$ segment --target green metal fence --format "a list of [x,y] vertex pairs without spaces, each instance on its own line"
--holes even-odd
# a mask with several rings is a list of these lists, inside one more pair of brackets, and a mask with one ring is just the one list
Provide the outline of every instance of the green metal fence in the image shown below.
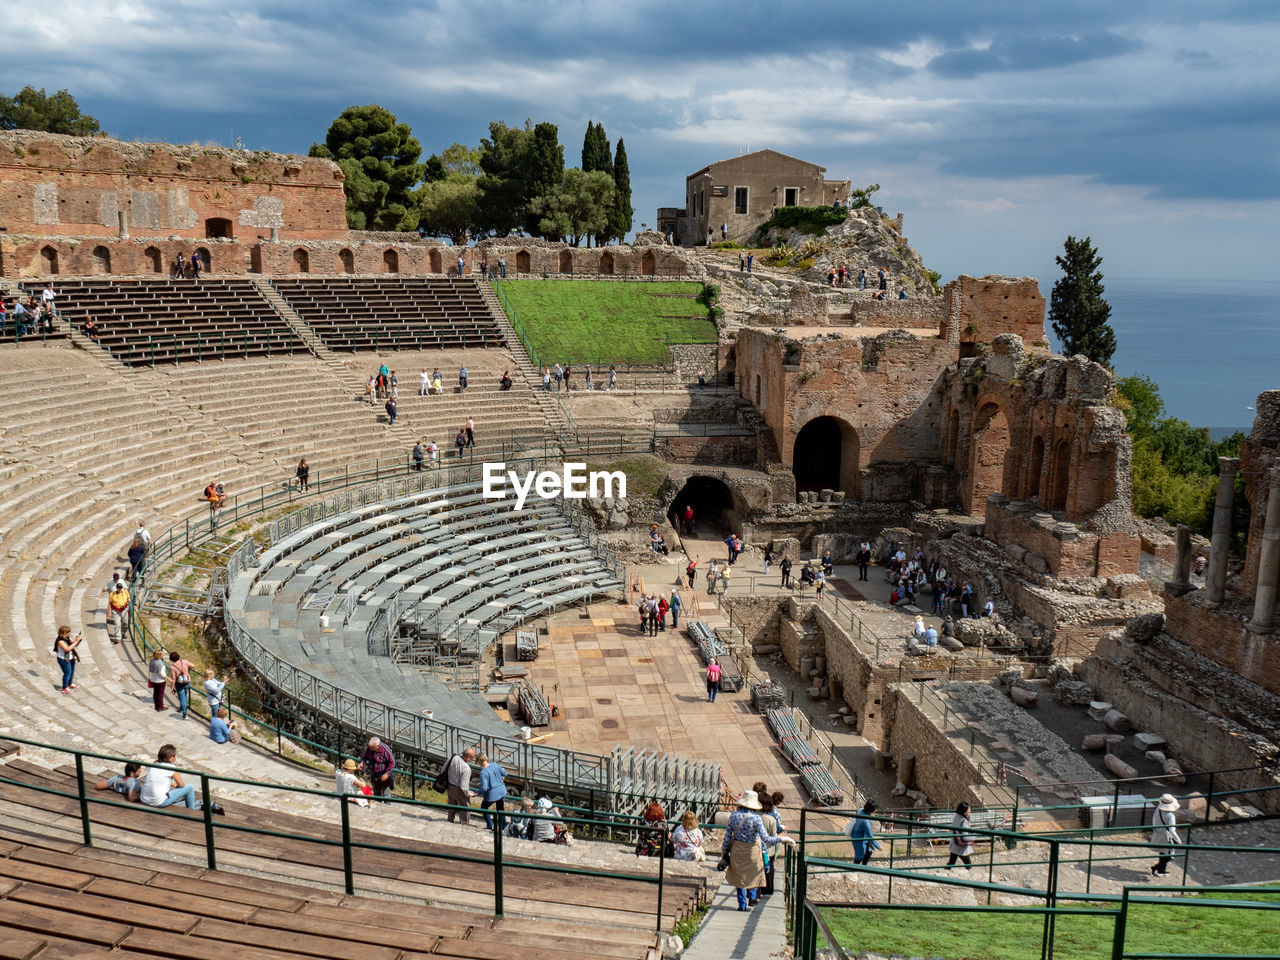
[[[515,863],[504,853],[503,830],[493,830],[491,853],[471,855],[353,839],[350,818],[350,797],[327,791],[217,775],[174,766],[173,771],[199,784],[205,860],[209,870],[218,870],[218,832],[270,837],[341,849],[343,883],[347,894],[357,893],[353,852],[366,850],[491,866],[493,877],[493,915],[501,917],[505,912],[504,871],[510,867],[557,874],[630,880],[657,886],[655,929],[662,933],[663,891],[665,880],[665,858],[660,858],[656,875],[625,873],[523,859]],[[330,839],[320,832],[302,833],[275,830],[213,817],[214,787],[221,785],[249,787],[278,796],[307,796],[323,798],[333,803],[341,826],[341,839]],[[188,817],[177,809],[155,808],[113,799],[114,794],[95,795],[86,761],[103,761],[118,769],[129,759],[104,753],[67,748],[9,735],[6,740],[71,757],[75,770],[75,793],[8,777],[0,765],[0,783],[43,794],[77,801],[79,820],[84,846],[94,846],[94,806],[123,807],[158,817]],[[424,814],[442,817],[452,811],[479,815],[475,808],[432,803],[385,795],[375,802],[407,807]],[[546,820],[585,830],[610,826],[609,822],[568,815],[555,816],[494,811],[499,823],[517,816],[531,820]],[[156,835],[163,833],[162,821],[157,821]],[[656,827],[664,833],[664,847],[666,824]]]

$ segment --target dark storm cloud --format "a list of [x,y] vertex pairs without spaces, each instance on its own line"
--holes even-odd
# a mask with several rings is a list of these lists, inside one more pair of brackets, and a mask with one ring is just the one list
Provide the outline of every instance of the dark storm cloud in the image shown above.
[[1102,59],[1130,52],[1140,46],[1135,41],[1111,32],[1094,32],[1077,36],[1000,35],[985,48],[948,51],[929,62],[927,68],[945,78],[967,78],[989,73],[1046,70]]

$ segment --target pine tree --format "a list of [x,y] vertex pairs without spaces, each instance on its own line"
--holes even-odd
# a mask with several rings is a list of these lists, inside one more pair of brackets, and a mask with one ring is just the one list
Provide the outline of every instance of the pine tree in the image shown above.
[[599,169],[599,135],[597,125],[590,120],[584,138],[581,159],[581,169],[585,172],[590,172]]
[[628,162],[623,139],[619,138],[613,162],[613,176],[615,187],[615,193],[612,213],[610,217],[609,230],[613,237],[622,240],[631,229],[634,212],[631,202],[631,189]]
[[[564,176],[564,150],[558,141],[558,127],[554,123],[542,122],[534,126],[529,146],[527,173],[524,184],[526,201],[554,194],[559,188]],[[538,235],[540,217],[526,210],[524,227],[529,234]]]
[[1049,315],[1054,333],[1061,342],[1064,353],[1069,356],[1081,354],[1091,360],[1108,366],[1116,348],[1115,332],[1109,324],[1110,306],[1103,297],[1104,288],[1098,268],[1102,261],[1088,236],[1081,240],[1069,235],[1064,243],[1064,255],[1055,258],[1064,275],[1054,283],[1051,296]]

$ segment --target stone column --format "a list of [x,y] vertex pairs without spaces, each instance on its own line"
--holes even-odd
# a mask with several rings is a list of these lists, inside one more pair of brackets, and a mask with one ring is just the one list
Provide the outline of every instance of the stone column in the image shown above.
[[1189,592],[1192,588],[1189,578],[1192,560],[1191,537],[1189,529],[1184,524],[1177,524],[1176,529],[1176,548],[1173,573],[1174,579],[1166,582],[1165,586],[1168,591],[1174,595],[1179,596]]
[[130,237],[128,216],[128,212],[124,210],[117,211],[118,221],[118,234],[120,238],[125,239]]
[[1231,524],[1235,479],[1240,463],[1238,458],[1219,457],[1218,462],[1220,473],[1214,511],[1211,541],[1212,549],[1207,575],[1208,599],[1210,603],[1219,604],[1223,601],[1225,593],[1226,573],[1231,534]]
[[1273,627],[1278,575],[1280,572],[1280,466],[1273,466],[1271,470],[1262,546],[1260,552],[1255,595],[1254,615],[1248,629],[1259,633],[1268,631]]
[[279,227],[270,227],[270,242],[275,243],[279,242]]

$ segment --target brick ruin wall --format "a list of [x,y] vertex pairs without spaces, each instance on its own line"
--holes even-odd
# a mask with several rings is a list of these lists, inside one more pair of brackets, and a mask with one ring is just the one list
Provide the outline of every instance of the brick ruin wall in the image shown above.
[[0,131],[0,216],[11,235],[26,234],[90,238],[119,236],[122,213],[129,233],[204,240],[209,220],[214,220],[233,237],[262,234],[274,228],[290,238],[324,237],[346,232],[344,178],[336,163],[323,159],[213,147],[126,143],[105,138],[72,137],[28,131]]
[[[342,170],[327,159],[210,146],[136,143],[17,130],[0,132],[0,222],[8,231],[0,236],[0,276],[168,275],[177,255],[200,249],[216,274],[456,274],[459,249],[412,234],[348,231]],[[583,250],[545,241],[507,238],[463,249],[464,273],[474,273],[485,254],[496,268],[498,255],[507,255],[510,273],[685,276],[685,254],[675,248],[615,246]]]
[[914,787],[924,792],[934,807],[953,807],[963,801],[979,807],[985,802],[974,787],[982,782],[981,774],[970,757],[961,751],[941,727],[910,696],[912,685],[895,683],[888,686],[884,695],[884,724],[887,731],[885,750],[897,757],[905,753],[914,754]]

